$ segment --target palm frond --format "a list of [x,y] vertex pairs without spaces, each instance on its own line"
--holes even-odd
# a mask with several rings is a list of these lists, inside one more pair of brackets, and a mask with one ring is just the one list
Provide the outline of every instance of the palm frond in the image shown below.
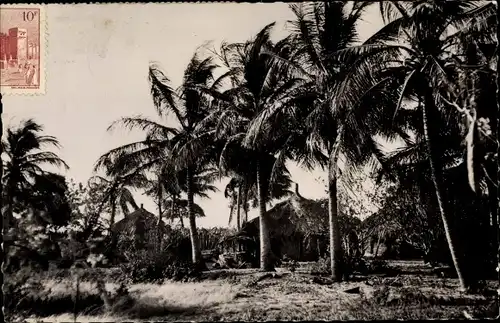
[[174,113],[178,121],[184,126],[184,115],[182,110],[178,107],[177,102],[177,97],[173,88],[169,85],[170,81],[161,70],[161,69],[157,63],[151,63],[149,67],[149,74],[148,78],[151,85],[151,94],[153,98],[156,110],[160,116],[167,115],[169,111]]

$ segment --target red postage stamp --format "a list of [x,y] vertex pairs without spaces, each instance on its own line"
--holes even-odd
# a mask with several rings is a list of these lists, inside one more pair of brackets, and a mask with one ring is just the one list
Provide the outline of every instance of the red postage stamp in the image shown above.
[[43,6],[23,5],[2,5],[0,8],[0,90],[2,94],[43,94],[45,90],[44,60],[45,56],[45,15]]

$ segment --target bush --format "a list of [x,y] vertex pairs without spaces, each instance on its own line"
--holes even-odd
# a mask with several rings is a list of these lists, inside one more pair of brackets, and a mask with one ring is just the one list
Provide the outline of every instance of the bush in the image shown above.
[[[361,258],[353,258],[347,257],[344,259],[343,266],[344,266],[343,271],[344,278],[347,279],[351,277],[354,273],[366,274],[368,271],[365,261]],[[313,264],[312,269],[312,274],[326,275],[331,274],[330,261],[330,257],[326,256],[321,258]]]
[[330,257],[320,257],[318,261],[314,262],[311,268],[311,272],[312,274],[325,275],[331,274],[330,261]]
[[197,277],[198,272],[191,261],[187,261],[184,259],[180,259],[174,254],[168,251],[164,252],[146,251],[139,251],[130,256],[129,262],[121,265],[121,269],[124,275],[130,282],[137,283],[149,282],[152,283],[158,283],[166,279],[170,279],[178,281]]
[[191,260],[191,243],[187,231],[183,230],[172,230],[163,242],[161,250],[158,250],[158,246],[149,246],[149,248],[135,248],[133,244],[121,243],[122,252],[126,261],[120,267],[123,274],[130,282],[159,282],[165,279],[180,280],[196,276],[196,271]]

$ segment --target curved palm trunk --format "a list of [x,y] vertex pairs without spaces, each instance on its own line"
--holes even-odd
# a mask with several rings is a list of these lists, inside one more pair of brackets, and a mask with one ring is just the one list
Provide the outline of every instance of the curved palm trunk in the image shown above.
[[337,138],[334,144],[330,155],[329,166],[328,194],[329,208],[329,220],[330,242],[330,262],[332,277],[333,281],[340,282],[342,279],[342,249],[340,231],[338,220],[338,210],[337,187],[337,165],[341,138],[339,134],[342,134],[342,127],[338,132]]
[[424,99],[425,99],[422,109],[424,136],[427,148],[427,157],[429,161],[431,173],[431,178],[435,188],[436,196],[439,210],[442,220],[446,238],[450,252],[459,281],[461,289],[465,290],[467,286],[463,276],[462,269],[458,260],[453,240],[452,239],[447,217],[444,207],[444,203],[442,195],[441,180],[441,171],[438,167],[436,161],[436,154],[433,148],[430,130],[430,122],[428,118],[429,112],[434,105],[434,99],[432,95],[431,89],[427,89]]
[[476,152],[474,148],[477,132],[476,126],[475,121],[476,123],[476,113],[474,109],[471,109],[471,120],[468,120],[469,124],[469,129],[468,133],[466,137],[467,149],[467,167],[469,184],[472,190],[476,193],[482,193],[479,192],[478,177],[478,169],[476,161]]
[[261,177],[260,163],[257,162],[256,176],[258,193],[259,214],[260,234],[260,266],[261,270],[266,271],[270,271],[274,270],[274,266],[272,260],[272,255],[270,237],[268,216],[266,213],[266,209],[264,191],[264,184]]
[[194,197],[192,188],[193,184],[191,169],[192,168],[188,167],[187,172],[187,195],[188,217],[190,227],[189,227],[192,249],[192,259],[193,263],[197,266],[201,265],[202,260],[201,257],[201,253],[199,239],[196,224],[194,209]]

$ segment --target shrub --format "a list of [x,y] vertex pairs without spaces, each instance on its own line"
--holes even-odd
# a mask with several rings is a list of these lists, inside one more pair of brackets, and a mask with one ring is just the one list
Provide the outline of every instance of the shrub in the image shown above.
[[[343,264],[344,268],[343,269],[344,278],[348,279],[355,273],[367,274],[368,270],[365,261],[360,257],[345,257]],[[312,269],[312,273],[315,274],[324,275],[331,274],[330,261],[330,257],[326,256],[321,258],[313,264]]]
[[125,277],[130,281],[134,283],[150,282],[157,283],[167,279],[178,281],[197,277],[198,272],[194,266],[190,261],[183,259],[179,259],[178,256],[168,251],[162,252],[158,252],[147,250],[139,251],[130,256],[129,257],[129,262],[121,265],[121,269]]
[[159,282],[165,279],[181,280],[187,278],[196,276],[196,271],[194,267],[191,263],[191,245],[187,230],[172,230],[162,243],[163,248],[159,249],[157,245],[146,248],[135,248],[133,244],[120,244],[124,250],[122,252],[126,261],[120,267],[125,277],[132,282]]
[[326,275],[331,273],[330,262],[330,258],[328,257],[321,257],[318,261],[314,262],[311,268],[311,273],[314,274],[322,275]]

